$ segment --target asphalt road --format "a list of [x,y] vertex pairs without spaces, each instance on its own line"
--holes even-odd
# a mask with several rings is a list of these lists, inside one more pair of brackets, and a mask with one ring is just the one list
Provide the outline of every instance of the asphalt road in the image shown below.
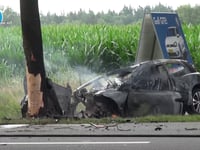
[[106,124],[102,125],[88,124],[65,124],[43,125],[0,125],[0,150],[95,150],[153,150],[200,150],[200,122],[196,122],[194,123],[149,123],[137,124],[133,123],[117,124]]
[[126,137],[11,137],[3,138],[2,136],[0,139],[0,150],[134,150],[132,149],[141,150],[190,150],[188,149],[195,150],[199,150],[200,148],[200,140],[199,138],[191,137],[186,137],[182,138],[178,137]]

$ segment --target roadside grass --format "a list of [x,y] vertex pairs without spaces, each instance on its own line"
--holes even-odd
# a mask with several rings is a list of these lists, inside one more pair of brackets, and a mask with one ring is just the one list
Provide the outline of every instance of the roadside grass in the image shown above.
[[199,122],[200,120],[200,115],[159,115],[157,116],[148,116],[135,118],[135,122],[141,122],[143,123],[148,122],[152,122],[150,123],[155,122]]
[[142,117],[124,118],[119,117],[111,118],[113,117],[107,118],[100,118],[102,119],[90,118],[81,119],[75,118],[63,118],[59,119],[45,118],[20,118],[22,117],[16,118],[17,117],[11,118],[8,117],[0,118],[0,124],[25,124],[36,125],[55,124],[107,124],[118,123],[116,124],[125,123],[158,123],[162,122],[162,123],[166,122],[170,123],[169,122],[173,123],[174,122],[199,122],[200,120],[200,115],[158,115],[156,116],[146,116]]
[[24,95],[23,94],[23,89],[21,81],[21,79],[12,78],[12,79],[5,81],[6,80],[2,81],[4,82],[0,81],[1,84],[0,85],[0,118],[17,118],[21,115],[20,112],[20,102]]

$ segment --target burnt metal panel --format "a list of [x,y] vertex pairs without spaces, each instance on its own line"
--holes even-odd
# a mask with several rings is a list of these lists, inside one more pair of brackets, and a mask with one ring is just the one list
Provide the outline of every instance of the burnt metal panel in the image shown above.
[[53,88],[55,91],[56,96],[60,107],[62,110],[62,114],[65,115],[69,114],[70,110],[71,94],[72,94],[71,89],[70,87],[64,87],[59,85],[55,83],[53,83]]
[[143,90],[139,90],[137,91],[132,91],[129,93],[128,100],[128,116],[141,116],[146,115],[165,114],[180,114],[182,111],[182,103],[180,103],[181,97],[180,93],[171,91],[153,91]]

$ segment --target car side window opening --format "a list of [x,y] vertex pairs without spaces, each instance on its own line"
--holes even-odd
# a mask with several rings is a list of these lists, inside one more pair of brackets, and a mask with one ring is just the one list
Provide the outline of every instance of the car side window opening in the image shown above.
[[167,64],[166,65],[167,70],[169,74],[169,75],[173,75],[175,77],[180,77],[190,72],[187,67],[186,68],[183,64],[177,63],[169,63]]

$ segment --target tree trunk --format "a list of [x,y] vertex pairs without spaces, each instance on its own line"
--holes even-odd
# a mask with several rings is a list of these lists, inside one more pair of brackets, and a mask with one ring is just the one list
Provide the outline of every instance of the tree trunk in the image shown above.
[[28,105],[28,116],[31,117],[35,116],[36,117],[40,114],[40,110],[44,108],[44,99],[45,81],[46,77],[45,76],[45,70],[43,56],[42,39],[41,32],[41,28],[39,14],[38,4],[38,0],[20,0],[21,23],[22,27],[23,45],[26,61],[26,77],[27,83]]

